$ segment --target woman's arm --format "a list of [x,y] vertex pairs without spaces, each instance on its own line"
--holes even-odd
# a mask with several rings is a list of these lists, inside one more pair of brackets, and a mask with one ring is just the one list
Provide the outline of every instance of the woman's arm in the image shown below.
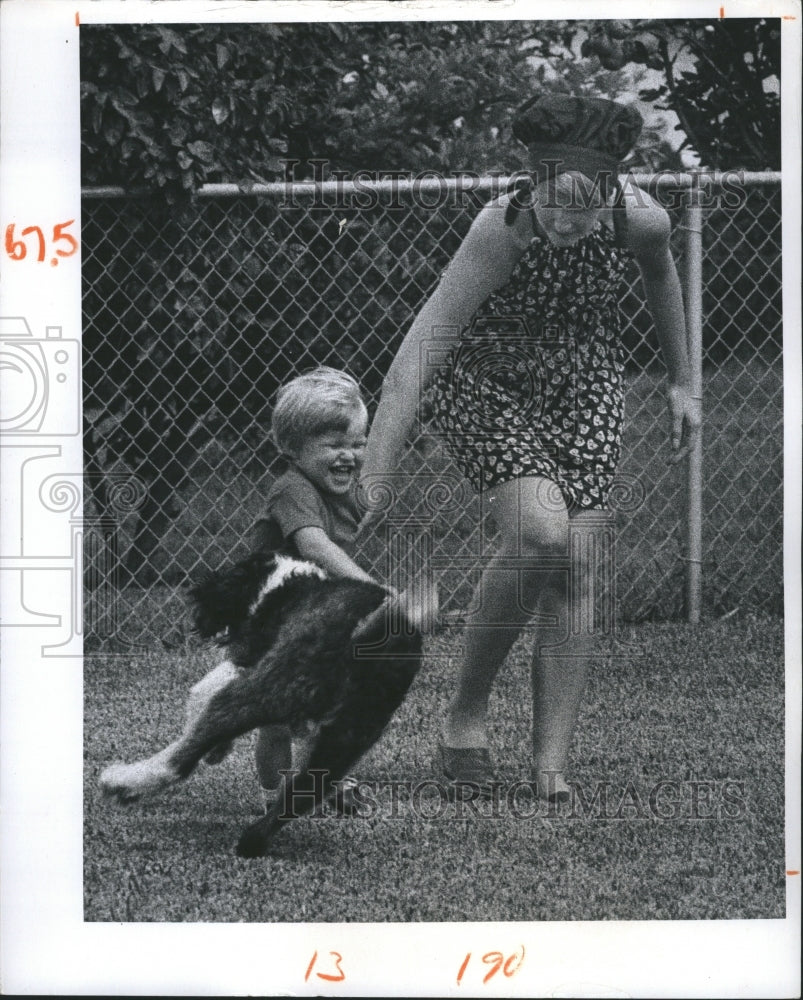
[[671,224],[666,211],[643,192],[639,192],[639,199],[628,204],[628,225],[629,243],[639,267],[648,307],[653,319],[667,369],[669,382],[668,394],[671,419],[671,445],[673,452],[672,461],[678,461],[682,456],[681,445],[688,442],[688,436],[697,432],[701,422],[700,401],[691,396],[691,375],[688,357],[684,306],[681,285],[670,249]]
[[420,311],[403,341],[384,381],[380,402],[372,424],[364,457],[362,477],[367,486],[378,477],[395,470],[415,417],[421,396],[432,375],[432,371],[424,356],[426,342],[436,339],[441,349],[457,338],[478,308],[490,293],[505,283],[525,248],[532,232],[527,213],[522,212],[512,227],[503,222],[508,198],[501,198],[485,207],[477,217],[433,293]]

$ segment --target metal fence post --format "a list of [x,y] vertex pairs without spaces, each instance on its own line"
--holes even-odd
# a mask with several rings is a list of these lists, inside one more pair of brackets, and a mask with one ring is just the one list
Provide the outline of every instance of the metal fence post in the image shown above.
[[[703,253],[702,230],[702,201],[698,175],[693,175],[684,212],[684,225],[686,244],[686,317],[691,389],[692,396],[698,399],[702,408],[702,321],[702,257]],[[702,429],[691,445],[687,459],[687,502],[688,536],[686,562],[686,612],[689,623],[699,623],[701,608],[702,531]]]

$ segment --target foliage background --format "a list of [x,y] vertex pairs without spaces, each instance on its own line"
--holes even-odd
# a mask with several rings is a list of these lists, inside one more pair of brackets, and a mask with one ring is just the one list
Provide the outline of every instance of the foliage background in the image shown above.
[[[523,151],[508,132],[511,113],[524,99],[543,91],[639,97],[676,112],[689,145],[706,168],[778,168],[780,160],[779,106],[780,32],[774,19],[726,19],[711,21],[527,21],[212,25],[118,25],[81,28],[83,183],[112,184],[163,192],[171,199],[214,181],[266,181],[284,177],[284,160],[296,160],[296,177],[313,176],[312,160],[325,159],[332,170],[510,171],[524,166]],[[652,169],[678,166],[669,144],[652,132],[635,162]]]

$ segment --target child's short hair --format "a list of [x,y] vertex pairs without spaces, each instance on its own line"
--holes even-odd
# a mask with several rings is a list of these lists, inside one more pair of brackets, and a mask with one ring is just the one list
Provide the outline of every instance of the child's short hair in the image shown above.
[[271,425],[271,432],[274,443],[281,453],[292,456],[300,451],[306,439],[331,431],[346,431],[355,411],[366,409],[359,386],[353,378],[346,373],[327,366],[321,366],[316,369],[296,377],[278,390]]

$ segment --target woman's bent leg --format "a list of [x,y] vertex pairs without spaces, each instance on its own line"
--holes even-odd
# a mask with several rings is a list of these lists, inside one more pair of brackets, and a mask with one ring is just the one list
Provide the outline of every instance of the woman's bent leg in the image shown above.
[[541,626],[538,631],[531,666],[533,702],[533,778],[539,795],[546,798],[566,796],[569,791],[565,778],[566,765],[587,681],[590,661],[596,647],[593,584],[598,567],[595,563],[611,549],[594,533],[600,525],[610,531],[610,520],[599,512],[580,512],[571,519],[569,529],[569,573],[555,575],[540,596],[539,607],[543,615],[553,615],[557,620],[555,627]]
[[483,497],[487,509],[499,527],[501,535],[500,550],[484,570],[474,599],[465,634],[465,657],[444,729],[444,739],[447,746],[458,748],[488,747],[487,719],[488,699],[497,673],[522,627],[533,622],[536,613],[537,595],[551,579],[553,563],[567,560],[568,514],[564,504],[556,498],[554,484],[541,477],[528,477],[498,486]]
[[483,571],[473,602],[474,612],[469,616],[464,637],[464,658],[455,693],[444,728],[444,740],[449,747],[461,748],[488,747],[487,714],[489,697],[496,676],[523,624],[521,611],[518,607],[519,587],[518,572],[509,568],[499,568],[508,562],[511,554],[503,550]]

